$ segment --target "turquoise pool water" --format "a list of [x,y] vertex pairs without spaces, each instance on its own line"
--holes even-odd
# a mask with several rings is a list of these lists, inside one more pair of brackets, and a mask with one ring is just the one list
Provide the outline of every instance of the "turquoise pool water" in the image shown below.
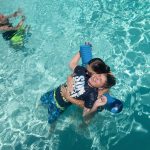
[[[9,14],[21,7],[26,17],[26,24],[30,25],[32,35],[29,40],[25,45],[26,49],[18,51],[10,47],[6,41],[0,36],[0,130],[0,149],[3,150],[94,150],[130,150],[134,149],[139,150],[149,150],[150,128],[150,91],[149,87],[150,83],[150,20],[150,4],[149,0],[83,0],[80,1],[76,0],[31,0],[23,0],[10,2],[9,0],[0,0],[0,13]],[[47,111],[42,107],[36,109],[35,106],[39,99],[40,95],[49,89],[57,86],[66,80],[66,76],[70,73],[67,65],[71,58],[77,51],[79,47],[85,41],[91,41],[93,45],[93,56],[103,58],[111,67],[117,79],[117,85],[111,91],[112,95],[124,101],[124,109],[122,113],[116,116],[112,116],[109,112],[98,113],[87,129],[79,128],[81,120],[81,112],[75,107],[71,107],[58,121],[56,129],[52,134],[48,132],[49,128],[47,121]]]

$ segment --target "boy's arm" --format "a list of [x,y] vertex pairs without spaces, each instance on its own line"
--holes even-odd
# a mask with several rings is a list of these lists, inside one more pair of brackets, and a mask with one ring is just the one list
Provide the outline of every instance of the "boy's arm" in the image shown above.
[[23,16],[21,21],[20,21],[16,27],[3,26],[1,27],[0,28],[1,31],[10,31],[17,30],[23,25],[25,18],[24,16]]
[[84,101],[76,99],[72,97],[70,97],[70,93],[68,89],[67,91],[67,88],[62,86],[61,89],[61,94],[65,99],[73,104],[74,104],[82,108],[84,108]]
[[93,116],[94,116],[97,111],[98,107],[101,106],[105,105],[107,101],[107,98],[105,96],[101,96],[101,98],[97,99],[94,104],[92,108],[91,109],[87,108],[84,107],[83,114],[83,118],[86,123],[88,123]]
[[80,107],[80,108],[84,108],[84,101],[70,97],[68,97],[67,100],[73,104],[74,104]]
[[4,26],[0,27],[1,32],[2,31],[8,31],[19,30],[17,29],[21,26],[19,24],[15,27]]
[[69,64],[69,66],[71,70],[74,70],[76,66],[77,66],[80,59],[80,53],[78,52],[72,59]]
[[100,97],[104,94],[109,92],[109,89],[107,88],[103,88],[105,89],[99,89],[98,94],[98,99]]
[[69,89],[68,91],[67,88],[62,86],[61,89],[61,94],[65,99],[74,104],[81,107],[82,108],[84,108],[83,113],[83,117],[85,117],[85,118],[94,114],[95,114],[95,113],[100,105],[101,106],[102,106],[106,104],[107,100],[108,99],[104,96],[101,96],[101,98],[97,99],[94,104],[92,108],[88,108],[84,107],[84,101],[77,99],[76,99],[72,97],[70,97]]
[[67,77],[67,87],[69,92],[71,92],[73,89],[73,79],[72,75],[71,75]]

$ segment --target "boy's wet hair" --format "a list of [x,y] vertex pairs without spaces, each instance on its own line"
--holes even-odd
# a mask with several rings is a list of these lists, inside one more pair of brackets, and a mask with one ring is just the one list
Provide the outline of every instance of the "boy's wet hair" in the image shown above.
[[107,75],[106,73],[107,81],[105,85],[105,88],[110,88],[116,84],[116,79],[112,74],[108,73]]
[[110,67],[109,66],[105,64],[103,60],[99,58],[93,58],[95,59],[91,59],[88,63],[88,65],[90,65],[94,72],[98,74],[107,73],[111,72],[110,71]]

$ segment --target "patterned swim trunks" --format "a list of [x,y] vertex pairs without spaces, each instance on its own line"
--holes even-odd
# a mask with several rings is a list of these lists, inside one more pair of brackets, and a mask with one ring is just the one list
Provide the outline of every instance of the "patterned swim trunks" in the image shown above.
[[55,122],[62,112],[63,111],[59,109],[56,105],[56,103],[54,97],[54,90],[52,90],[48,92],[41,96],[40,100],[42,104],[43,105],[48,107],[48,123],[50,123],[50,124],[54,122]]

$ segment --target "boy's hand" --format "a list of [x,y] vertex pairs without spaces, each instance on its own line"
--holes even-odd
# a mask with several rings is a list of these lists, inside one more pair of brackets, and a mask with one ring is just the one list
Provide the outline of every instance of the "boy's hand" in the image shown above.
[[90,45],[88,46],[92,47],[92,44],[89,42],[85,42],[85,45]]
[[22,10],[19,8],[14,14],[13,16],[16,17],[22,15]]
[[67,100],[69,100],[70,96],[70,94],[66,87],[62,86],[61,89],[61,96],[62,96]]
[[25,16],[22,16],[22,21],[25,21]]
[[102,106],[106,104],[107,103],[107,99],[106,96],[101,96],[101,98],[97,99],[94,104],[93,107],[98,108],[100,106]]

